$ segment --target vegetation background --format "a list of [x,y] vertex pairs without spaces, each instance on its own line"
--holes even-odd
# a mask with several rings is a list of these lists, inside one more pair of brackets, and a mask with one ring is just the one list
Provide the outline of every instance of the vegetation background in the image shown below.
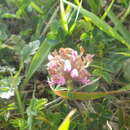
[[[0,130],[69,130],[130,130],[130,96],[129,92],[130,88],[130,18],[130,0],[52,0],[0,0]],[[60,90],[61,97],[58,97],[55,92],[51,90],[47,82],[49,76],[47,72],[47,57],[54,49],[58,50],[60,48],[72,48],[80,52],[94,54],[94,60],[89,69],[92,75],[93,84],[88,85],[82,89],[85,95],[80,94],[77,98],[74,93],[70,93],[71,95],[66,99],[62,98],[63,94]],[[81,87],[81,84],[76,84],[77,89]],[[82,102],[78,100],[82,98]]]

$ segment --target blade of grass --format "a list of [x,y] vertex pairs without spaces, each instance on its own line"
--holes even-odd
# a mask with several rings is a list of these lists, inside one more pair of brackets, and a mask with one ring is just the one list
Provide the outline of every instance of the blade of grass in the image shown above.
[[38,13],[43,14],[43,12],[41,8],[33,2],[30,3],[30,4]]
[[130,84],[128,84],[128,85],[118,90],[105,92],[71,92],[60,90],[54,90],[53,88],[53,92],[57,95],[63,98],[68,99],[84,100],[92,100],[104,97],[109,95],[120,94],[125,92],[129,90],[130,90]]
[[130,57],[130,53],[124,52],[119,52],[115,54],[120,54],[125,56]]
[[77,12],[74,22],[70,28],[69,31],[70,36],[71,35],[76,26],[76,22],[78,18],[79,14],[79,11],[82,4],[82,0],[81,0],[79,4],[79,10],[78,8]]
[[51,17],[49,21],[42,32],[40,36],[40,38],[45,35],[50,25],[53,21],[57,14],[59,10],[59,6],[58,5]]
[[112,0],[110,4],[101,18],[103,21],[105,19],[108,13],[111,9],[113,4],[114,4],[115,0]]
[[17,17],[21,17],[21,15],[24,15],[26,11],[25,10],[29,5],[30,4],[30,0],[27,1],[23,0],[22,4],[16,12],[16,15]]
[[66,16],[64,8],[63,0],[60,0],[60,6],[61,14],[62,24],[64,28],[65,31],[68,32],[68,25]]
[[[47,30],[49,26],[48,26],[48,23],[50,24],[53,20],[55,18],[56,15],[58,10],[56,9],[56,11],[54,11],[58,3],[57,2],[51,7],[51,9],[48,10],[48,12],[46,13],[46,15],[41,16],[41,18],[39,19],[38,24],[37,24],[36,31],[35,31],[35,35],[36,37],[39,38],[39,36],[40,36],[40,39],[44,36],[44,33],[46,33]],[[53,12],[54,11],[53,15],[52,15],[53,17],[50,18],[49,22],[47,20],[48,17],[49,17],[50,12]],[[43,34],[41,33],[42,32],[42,29],[44,27],[44,25],[46,25],[44,29],[46,28],[46,30],[45,31],[43,30],[43,32],[44,32]],[[40,36],[40,34],[42,35]],[[47,22],[47,25],[46,25]],[[55,13],[55,15],[54,14]],[[53,18],[51,19],[51,18]],[[56,12],[56,13],[55,12]]]
[[126,11],[122,17],[121,19],[122,23],[129,14],[130,12],[130,3],[129,1],[129,5]]
[[73,109],[66,117],[58,129],[59,130],[69,130],[69,129],[71,118],[74,114],[76,111],[76,109]]
[[5,18],[14,18],[19,19],[21,17],[19,17],[14,14],[9,13],[5,13],[0,17]]
[[130,43],[130,32],[128,32],[126,28],[125,29],[125,25],[124,27],[123,24],[121,22],[116,16],[111,9],[108,13],[108,16],[115,25],[115,29],[119,31],[127,42]]
[[47,57],[47,56],[50,51],[52,47],[54,47],[55,44],[51,42],[53,41],[49,41],[45,39],[44,41],[35,55],[34,55],[32,60],[28,71],[26,75],[26,78],[25,78],[23,86],[27,83],[32,76],[40,66]]
[[98,5],[96,1],[94,0],[87,0],[87,2],[92,9],[94,13],[97,13],[98,11]]
[[[102,20],[97,16],[89,11],[85,9],[84,10],[81,6],[80,11],[80,13],[84,16],[88,17],[94,25],[96,25],[98,28],[106,33],[119,41],[123,44],[126,45],[130,50],[130,44],[116,31],[109,25],[103,20]],[[65,3],[69,5],[75,9],[78,10],[79,8],[79,7],[70,2],[69,2],[65,0],[63,0],[64,2]]]

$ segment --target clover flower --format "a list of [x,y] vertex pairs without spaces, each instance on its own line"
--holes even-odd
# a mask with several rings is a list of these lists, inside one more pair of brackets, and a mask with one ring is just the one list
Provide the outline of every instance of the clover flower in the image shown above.
[[47,64],[48,68],[47,69],[50,76],[51,77],[49,81],[48,81],[50,85],[64,85],[66,84],[68,80],[77,81],[82,82],[80,83],[86,84],[91,81],[89,79],[91,75],[87,70],[87,68],[93,60],[93,56],[95,55],[87,54],[86,56],[80,55],[78,55],[77,51],[73,50],[75,49],[67,48],[62,48],[57,52],[56,50],[50,54],[48,56],[49,63]]

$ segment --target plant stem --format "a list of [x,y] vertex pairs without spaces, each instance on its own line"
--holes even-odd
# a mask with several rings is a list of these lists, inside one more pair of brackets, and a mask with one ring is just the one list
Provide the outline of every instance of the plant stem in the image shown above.
[[23,117],[24,117],[24,106],[21,99],[20,93],[17,86],[15,81],[17,81],[15,80],[19,77],[21,70],[22,72],[23,66],[23,62],[21,61],[19,70],[18,71],[15,75],[13,81],[14,79],[13,87],[14,85],[15,90],[16,98],[18,105],[18,107]]
[[74,87],[73,84],[72,80],[68,80],[70,81],[67,81],[67,85],[68,91],[72,91]]
[[15,88],[16,99],[18,104],[19,109],[23,117],[24,117],[24,107],[22,103],[20,94],[18,88]]
[[71,92],[72,92],[74,88],[72,80],[68,80],[70,81],[67,81],[67,85],[68,91],[67,96],[71,98],[73,98],[71,94]]

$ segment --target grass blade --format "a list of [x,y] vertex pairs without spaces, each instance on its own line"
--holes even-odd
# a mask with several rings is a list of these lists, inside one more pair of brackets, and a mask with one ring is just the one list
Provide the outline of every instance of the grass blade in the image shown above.
[[115,0],[112,0],[110,4],[103,15],[101,19],[103,19],[103,21],[106,17],[108,13],[111,9],[113,4],[114,4]]
[[62,24],[64,28],[65,31],[68,32],[68,25],[66,16],[64,8],[63,0],[60,0],[60,6],[61,14]]
[[30,4],[38,13],[43,14],[43,11],[42,10],[38,5],[33,2],[30,3]]
[[129,90],[130,90],[130,84],[129,84],[124,87],[118,90],[105,92],[71,92],[60,90],[53,90],[54,93],[59,96],[66,99],[70,99],[83,100],[92,100],[104,97],[110,95],[118,94],[123,93]]
[[130,43],[130,32],[128,32],[126,28],[125,28],[121,22],[112,11],[111,9],[108,13],[108,16],[115,25],[115,29],[119,31],[127,42]]
[[73,109],[67,116],[62,123],[58,129],[59,130],[69,130],[69,129],[71,118],[74,114],[76,111],[76,109]]
[[99,12],[98,11],[98,5],[96,1],[94,0],[87,0],[87,2],[94,12],[95,13]]

